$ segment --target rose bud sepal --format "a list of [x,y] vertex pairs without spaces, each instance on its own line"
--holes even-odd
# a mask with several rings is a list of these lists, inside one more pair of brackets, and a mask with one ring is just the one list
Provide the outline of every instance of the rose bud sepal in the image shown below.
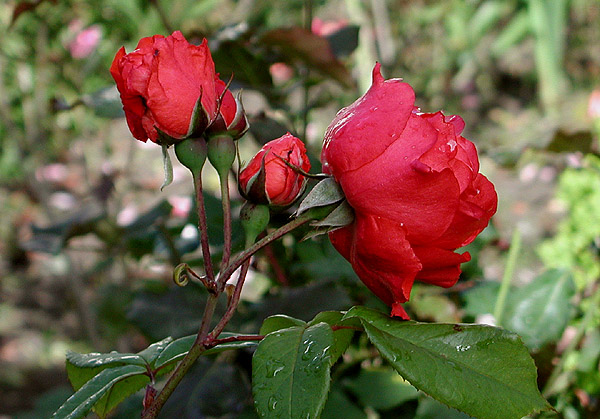
[[197,100],[195,105],[191,116],[187,134],[185,138],[196,137],[202,136],[207,127],[215,117],[215,115],[209,115],[209,113],[202,104],[202,92]]
[[258,204],[269,205],[270,201],[266,189],[266,177],[265,162],[266,154],[263,154],[261,161],[261,165],[258,171],[251,177],[249,179],[244,188],[240,182],[238,185],[240,194],[247,200],[253,203]]
[[[243,136],[248,130],[250,125],[245,112],[241,98],[241,91],[234,97],[230,91],[224,91],[219,103],[219,110],[215,119],[205,132],[209,138],[219,135],[229,135],[233,140],[237,140]],[[231,111],[233,107],[235,110]]]

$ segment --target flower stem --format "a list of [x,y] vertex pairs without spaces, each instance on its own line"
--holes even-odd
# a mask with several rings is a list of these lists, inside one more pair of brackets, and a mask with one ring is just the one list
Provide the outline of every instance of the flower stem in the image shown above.
[[221,267],[224,267],[228,265],[230,260],[232,243],[231,210],[228,176],[230,171],[226,171],[223,175],[219,174],[220,185],[222,205],[224,220],[224,244]]
[[206,213],[202,189],[202,181],[200,172],[193,172],[194,185],[197,205],[198,227],[200,235],[201,245],[206,275],[209,282],[214,282],[215,276],[210,253],[207,224]]
[[497,325],[502,325],[504,310],[506,304],[506,300],[515,268],[521,245],[521,235],[519,230],[515,228],[511,241],[510,248],[507,259],[504,273],[502,279],[499,292],[493,314]]

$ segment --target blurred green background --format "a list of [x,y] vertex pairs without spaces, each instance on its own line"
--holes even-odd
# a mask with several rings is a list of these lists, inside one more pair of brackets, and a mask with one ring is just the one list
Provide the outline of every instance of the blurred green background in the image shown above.
[[[497,186],[500,207],[489,228],[468,248],[474,259],[464,266],[463,280],[449,290],[415,285],[408,309],[415,320],[494,323],[520,333],[538,365],[540,388],[563,418],[597,418],[600,414],[600,256],[600,163],[598,145],[600,130],[600,3],[596,0],[336,0],[332,1],[198,0],[7,0],[0,7],[0,417],[47,418],[71,393],[64,368],[65,350],[134,352],[161,338],[194,333],[203,308],[204,292],[199,286],[177,287],[171,281],[172,267],[182,261],[201,267],[189,175],[175,160],[175,182],[160,193],[163,175],[160,147],[135,141],[127,129],[117,92],[108,70],[115,53],[123,45],[131,52],[141,37],[181,30],[191,43],[207,37],[218,70],[225,81],[233,74],[232,90],[243,89],[243,101],[253,128],[240,142],[241,155],[246,162],[262,144],[289,131],[306,141],[316,173],[323,133],[337,111],[367,91],[375,61],[380,61],[385,78],[401,77],[414,87],[422,111],[461,115],[467,124],[463,135],[479,147],[482,172]],[[268,247],[255,258],[240,309],[229,330],[255,333],[264,317],[281,312],[307,320],[326,309],[345,310],[357,303],[386,310],[357,279],[347,263],[323,237],[301,242],[302,231]],[[333,372],[333,385],[323,418],[408,418],[465,417],[420,394],[399,378],[364,339],[357,339]],[[240,351],[202,360],[165,408],[162,417],[253,417],[249,378],[251,353]],[[217,262],[222,238],[216,174],[209,168],[205,169],[211,241]],[[141,395],[120,406],[114,417],[137,417],[141,408]],[[512,254],[515,267],[505,272],[509,242],[518,229],[523,244]],[[504,275],[506,303],[498,305],[499,288]],[[288,213],[273,216],[273,225],[285,223]],[[236,231],[238,251],[241,241],[239,227]]]

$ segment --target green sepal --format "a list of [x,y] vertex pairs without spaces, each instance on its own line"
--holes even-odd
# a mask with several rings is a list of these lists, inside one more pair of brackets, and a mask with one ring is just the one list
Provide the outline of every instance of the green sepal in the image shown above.
[[298,216],[310,209],[316,207],[321,207],[337,203],[346,198],[340,186],[331,176],[322,180],[313,187],[313,188],[301,202],[297,211],[296,212],[296,216]]
[[169,153],[168,152],[168,145],[163,144],[161,145],[162,151],[163,162],[164,172],[164,178],[163,183],[160,188],[161,191],[167,186],[171,184],[173,180],[173,168]]
[[269,205],[270,203],[269,198],[266,192],[266,179],[265,160],[266,156],[270,150],[269,149],[262,157],[260,169],[249,179],[245,191],[240,188],[240,192],[247,200],[257,204],[262,204]]
[[207,112],[204,108],[201,101],[202,97],[202,92],[196,102],[194,107],[190,121],[186,138],[195,137],[200,137],[204,132],[212,120],[211,116]]

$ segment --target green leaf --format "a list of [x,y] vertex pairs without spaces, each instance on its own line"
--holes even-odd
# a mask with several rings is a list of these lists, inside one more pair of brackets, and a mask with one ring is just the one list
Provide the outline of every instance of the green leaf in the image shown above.
[[353,307],[344,318],[359,317],[370,340],[399,373],[414,386],[441,402],[471,415],[488,419],[520,418],[533,412],[548,409],[549,405],[541,396],[537,387],[537,371],[529,353],[516,334],[494,327],[480,325],[430,324],[396,320],[380,312],[362,307]]
[[354,403],[349,398],[341,389],[333,387],[329,395],[321,416],[321,419],[340,419],[340,412],[343,412],[344,419],[367,419],[367,415]]
[[[500,286],[499,282],[486,281],[478,283],[476,286],[465,291],[462,295],[465,301],[464,307],[463,308],[466,313],[474,318],[480,315],[493,313]],[[512,291],[508,293],[511,295]]]
[[[85,417],[90,411],[94,405],[107,395],[113,394],[121,400],[139,389],[138,382],[123,382],[130,378],[137,378],[146,382],[150,380],[143,374],[147,371],[144,367],[137,365],[125,365],[123,366],[106,369],[102,371],[86,383],[61,406],[53,415],[53,419],[75,419]],[[99,416],[104,417],[111,407],[117,406],[107,396],[105,402],[99,412]],[[129,390],[134,383],[137,389],[124,396],[124,391]],[[126,384],[127,388],[123,387],[117,390],[116,385],[120,383]]]
[[[333,365],[348,347],[355,332],[353,329],[338,329],[333,332],[334,343],[330,349],[330,353],[331,365]],[[310,326],[323,322],[333,326],[337,325],[340,326],[344,313],[337,311],[325,311],[316,315],[314,319],[309,322]]]
[[255,406],[259,414],[264,417],[291,418],[318,418],[326,400],[330,382],[330,349],[334,341],[332,329],[327,323],[320,323],[310,326],[294,326],[268,334],[259,344],[253,357],[253,370],[252,375]]
[[[173,341],[164,349],[156,359],[154,364],[154,368],[159,368],[172,363],[177,362],[183,358],[190,350],[195,340],[197,335],[191,335]],[[205,351],[204,351],[202,355],[210,355],[222,352],[228,350],[239,349],[258,345],[257,341],[241,341],[239,342],[230,342],[221,344]],[[241,334],[223,332],[219,337],[220,338],[233,337]]]
[[286,315],[279,314],[277,315],[271,316],[265,319],[260,329],[259,334],[266,335],[272,332],[283,329],[296,326],[306,326],[306,322],[302,320],[291,317]]
[[164,351],[166,347],[170,345],[173,341],[173,337],[168,337],[164,339],[150,345],[145,349],[141,351],[137,354],[145,360],[148,364],[153,365],[156,360]]
[[390,368],[368,370],[362,369],[356,378],[347,382],[346,386],[358,399],[363,406],[368,406],[377,409],[387,410],[400,405],[407,401],[417,398],[418,392],[415,388],[403,379],[397,372]]
[[154,363],[154,368],[158,369],[170,363],[176,362],[183,358],[187,354],[191,348],[195,340],[197,335],[189,335],[172,341],[169,345],[165,347],[163,351],[159,354]]
[[137,354],[112,352],[108,353],[95,353],[81,354],[73,352],[68,352],[66,356],[67,362],[76,367],[83,368],[88,368],[105,367],[117,365],[138,365],[145,366],[146,362],[143,357]]
[[468,419],[472,417],[457,410],[448,407],[429,397],[425,397],[420,400],[415,417],[415,419],[437,419],[441,418],[448,419]]
[[570,301],[575,293],[575,285],[569,272],[564,270],[549,270],[535,279],[529,284],[519,289],[513,296],[507,309],[503,326],[519,334],[527,346],[533,349],[538,349],[547,343],[559,339],[568,323],[573,313]]

